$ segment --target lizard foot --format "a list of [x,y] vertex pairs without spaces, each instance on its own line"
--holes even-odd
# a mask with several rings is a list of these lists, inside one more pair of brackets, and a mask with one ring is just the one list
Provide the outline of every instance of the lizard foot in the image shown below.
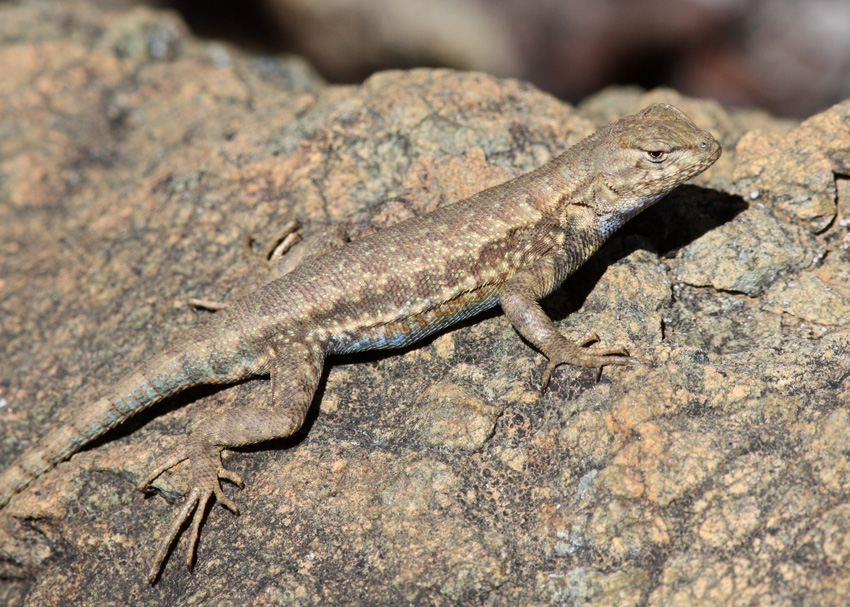
[[189,459],[193,475],[193,488],[187,497],[183,507],[173,522],[155,554],[151,567],[147,575],[148,580],[152,585],[159,576],[172,545],[186,522],[191,517],[191,525],[189,533],[189,544],[186,554],[186,565],[191,570],[201,524],[213,494],[221,504],[235,514],[240,513],[237,505],[223,493],[220,482],[223,479],[241,487],[243,482],[239,475],[224,468],[221,462],[221,448],[205,444],[191,447],[184,450],[153,471],[145,480],[138,485],[138,490],[145,491],[154,480],[166,471]]
[[301,237],[297,231],[301,226],[296,220],[292,220],[282,227],[266,247],[261,256],[267,264],[270,271],[275,265],[293,245],[301,241]]
[[607,346],[599,341],[599,336],[594,332],[587,332],[579,342],[574,343],[565,338],[554,343],[546,354],[549,360],[543,376],[542,392],[545,393],[555,369],[562,364],[570,364],[582,367],[599,369],[600,374],[603,367],[607,365],[635,365],[640,364],[639,360],[629,355],[628,351],[623,346]]
[[[284,255],[297,243],[301,241],[301,237],[297,232],[301,225],[296,221],[292,220],[283,226],[259,255],[268,272],[272,271],[276,265],[280,263]],[[198,298],[187,298],[185,303],[192,308],[207,310],[213,312],[218,311],[226,307],[225,303],[214,299]],[[249,233],[245,233],[243,238],[245,250],[254,255],[253,250],[254,239]]]

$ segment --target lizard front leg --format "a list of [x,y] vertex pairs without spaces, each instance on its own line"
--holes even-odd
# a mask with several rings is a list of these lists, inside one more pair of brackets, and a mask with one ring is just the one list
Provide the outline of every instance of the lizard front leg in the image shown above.
[[252,407],[229,411],[198,426],[193,433],[187,446],[151,473],[138,487],[142,492],[161,474],[184,461],[188,461],[192,476],[192,487],[183,507],[174,520],[156,553],[147,577],[154,584],[162,569],[170,549],[186,521],[192,518],[185,564],[191,568],[202,522],[210,499],[214,495],[224,507],[238,514],[238,506],[221,490],[220,479],[242,486],[242,480],[238,475],[224,468],[220,458],[223,449],[250,445],[291,435],[303,425],[321,375],[325,355],[320,346],[310,341],[286,343],[275,345],[275,364],[271,373],[274,408]]
[[594,333],[589,333],[579,342],[572,342],[564,336],[542,309],[538,301],[559,286],[572,271],[569,259],[562,255],[552,255],[540,259],[519,271],[507,281],[500,294],[500,305],[516,330],[527,340],[544,353],[549,361],[543,377],[543,391],[547,387],[554,369],[565,363],[588,368],[600,368],[606,365],[625,365],[637,363],[623,347],[600,344],[588,347],[599,339]]

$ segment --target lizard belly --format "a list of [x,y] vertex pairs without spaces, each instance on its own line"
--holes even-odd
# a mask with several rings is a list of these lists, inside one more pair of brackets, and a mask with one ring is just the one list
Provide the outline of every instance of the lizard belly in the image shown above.
[[464,293],[453,299],[425,310],[419,313],[406,316],[402,314],[391,320],[358,327],[352,330],[339,332],[331,338],[329,352],[337,354],[342,354],[379,349],[399,348],[412,344],[434,333],[495,306],[499,301],[499,288],[493,285],[480,289]]

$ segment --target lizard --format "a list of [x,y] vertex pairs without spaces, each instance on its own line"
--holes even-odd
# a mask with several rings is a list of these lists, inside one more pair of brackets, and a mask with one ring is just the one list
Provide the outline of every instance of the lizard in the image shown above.
[[542,378],[544,391],[554,370],[563,363],[589,368],[637,363],[623,347],[603,344],[593,332],[577,343],[565,338],[538,302],[557,288],[593,254],[614,231],[676,187],[711,166],[721,156],[720,144],[673,105],[655,104],[605,126],[538,168],[462,200],[303,260],[294,269],[239,298],[192,327],[167,348],[133,368],[97,398],[79,408],[17,457],[0,475],[0,509],[44,473],[131,416],[183,390],[199,384],[230,384],[253,376],[271,376],[273,404],[267,406],[245,405],[198,423],[181,447],[137,485],[143,492],[162,474],[186,461],[192,478],[189,493],[154,555],[147,579],[155,584],[184,525],[189,521],[186,563],[191,570],[203,516],[212,498],[236,514],[239,507],[221,490],[222,479],[242,487],[242,478],[222,465],[222,451],[289,436],[303,425],[328,356],[406,346],[498,304],[518,333],[549,359]]

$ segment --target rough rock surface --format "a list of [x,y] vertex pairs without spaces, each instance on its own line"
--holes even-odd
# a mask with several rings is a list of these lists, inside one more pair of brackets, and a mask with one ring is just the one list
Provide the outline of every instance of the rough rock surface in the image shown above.
[[[297,59],[246,56],[223,46],[194,42],[172,15],[141,10],[106,12],[83,3],[0,5],[0,463],[6,463],[44,429],[204,314],[182,304],[191,295],[224,300],[263,279],[262,265],[242,244],[249,233],[257,251],[290,218],[302,220],[306,236],[332,223],[345,225],[353,239],[534,168],[605,122],[659,100],[675,103],[722,141],[726,154],[715,167],[632,222],[545,304],[568,334],[596,329],[606,341],[623,343],[645,363],[636,369],[606,369],[598,382],[593,372],[561,367],[541,397],[542,356],[524,344],[496,312],[400,353],[340,359],[328,371],[307,429],[289,441],[227,456],[248,486],[229,490],[243,509],[238,518],[215,506],[208,515],[192,574],[182,566],[182,543],[154,588],[144,580],[145,567],[176,508],[159,497],[144,499],[132,486],[181,441],[194,419],[271,394],[263,378],[225,389],[197,389],[165,403],[44,476],[0,513],[0,605],[107,605],[836,605],[850,602],[850,187],[850,101],[797,125],[661,91],[610,90],[574,109],[522,83],[482,75],[422,70],[378,74],[360,86],[326,87]],[[179,470],[165,479],[164,494],[178,499],[186,480]]]

